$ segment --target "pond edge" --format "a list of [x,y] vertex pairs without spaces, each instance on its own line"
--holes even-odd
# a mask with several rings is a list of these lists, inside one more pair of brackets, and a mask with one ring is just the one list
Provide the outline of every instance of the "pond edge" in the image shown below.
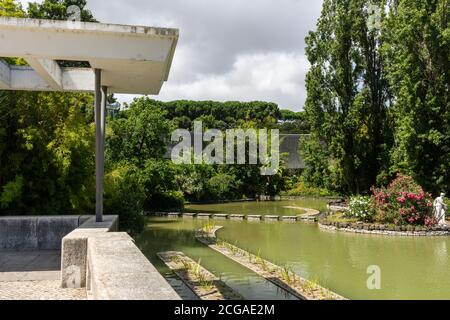
[[381,235],[397,237],[431,237],[446,236],[450,236],[450,230],[438,230],[416,231],[403,231],[380,229],[374,229],[370,230],[370,228],[376,228],[380,226],[372,224],[359,224],[359,228],[354,228],[347,226],[334,225],[330,224],[326,224],[322,222],[318,222],[320,230],[341,232],[358,234]]

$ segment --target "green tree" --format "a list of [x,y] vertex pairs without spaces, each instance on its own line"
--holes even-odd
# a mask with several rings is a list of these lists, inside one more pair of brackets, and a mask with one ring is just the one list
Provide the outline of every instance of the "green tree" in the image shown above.
[[25,17],[25,13],[22,8],[21,4],[14,0],[0,0],[0,16],[7,17],[15,17],[20,18]]
[[[368,17],[368,4],[373,3],[383,7],[384,1],[350,0],[324,0],[322,13],[317,24],[317,30],[310,33],[306,39],[307,45],[307,56],[312,66],[306,78],[307,96],[305,108],[312,127],[312,139],[309,143],[315,143],[315,147],[306,148],[303,152],[313,151],[322,146],[328,159],[334,165],[325,167],[323,162],[307,162],[308,166],[323,166],[308,172],[319,172],[332,169],[331,175],[336,180],[327,187],[338,187],[338,191],[353,193],[367,191],[376,182],[377,174],[387,166],[387,159],[389,128],[386,113],[389,102],[389,94],[379,50],[381,43],[379,29],[369,30],[367,25]],[[309,155],[306,160],[315,158]]]
[[141,98],[136,100],[131,104],[130,108],[123,112],[115,119],[110,121],[107,136],[107,149],[106,154],[109,162],[132,161],[142,168],[145,164],[147,160],[154,158],[162,158],[166,151],[172,127],[170,122],[166,117],[166,112],[148,98]]
[[391,111],[395,120],[395,145],[391,152],[392,162],[391,173],[401,172],[411,176],[428,190],[438,193],[444,190],[450,191],[450,24],[450,0],[398,0],[390,4],[388,17],[384,30],[385,41],[383,48],[390,85],[395,97],[395,105]]
[[67,9],[71,6],[77,6],[80,10],[80,20],[86,22],[97,22],[93,16],[90,10],[86,9],[87,4],[86,0],[45,0],[41,3],[33,2],[29,3],[28,10],[28,17],[38,19],[61,20],[67,20],[71,17],[71,13]]
[[93,101],[91,95],[82,95],[50,93],[0,92],[0,168],[1,212],[7,214],[36,214],[45,212],[51,214],[78,212],[82,212],[92,206],[92,198],[94,183],[93,127],[90,112]]
[[[82,94],[0,91],[0,214],[39,214],[84,213],[92,211],[94,188],[94,147],[92,94]],[[16,1],[0,0],[0,15],[20,17],[27,17],[27,13],[22,11],[20,6]],[[9,59],[8,63],[22,63],[17,60]]]

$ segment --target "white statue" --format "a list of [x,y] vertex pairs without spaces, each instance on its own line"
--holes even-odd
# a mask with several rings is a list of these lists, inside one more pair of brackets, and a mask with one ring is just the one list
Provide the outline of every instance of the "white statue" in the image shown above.
[[446,225],[446,211],[449,207],[444,203],[445,193],[441,193],[440,197],[436,198],[434,201],[434,208],[435,216],[440,226],[441,225]]

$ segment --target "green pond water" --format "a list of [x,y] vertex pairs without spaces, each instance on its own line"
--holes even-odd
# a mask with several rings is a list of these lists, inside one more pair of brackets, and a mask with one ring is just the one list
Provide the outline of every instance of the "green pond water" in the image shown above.
[[[237,222],[236,221],[214,221],[225,228],[217,233],[220,238],[255,253],[261,251],[261,256],[281,266],[289,265],[297,274],[310,279],[318,280],[321,284],[350,299],[450,299],[450,237],[394,237],[339,233],[320,230],[316,224],[275,222]],[[206,224],[206,220],[188,219],[148,218],[145,231],[137,237],[136,242],[146,255],[186,300],[196,298],[164,265],[156,256],[156,252],[172,250],[181,251],[197,261],[201,258],[201,264],[243,295],[247,299],[295,299],[276,286],[236,263],[195,241],[194,232]],[[323,210],[325,206],[325,200],[312,200],[217,204],[188,206],[187,211],[257,214],[297,215],[299,210],[286,208],[291,206],[308,207]],[[369,266],[379,266],[381,271],[381,290],[371,290],[367,289],[367,281],[370,275],[366,272]]]

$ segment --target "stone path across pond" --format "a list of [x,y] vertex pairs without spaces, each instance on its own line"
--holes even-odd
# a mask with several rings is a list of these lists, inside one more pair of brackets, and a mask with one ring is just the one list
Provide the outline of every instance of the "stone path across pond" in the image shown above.
[[168,217],[174,219],[185,218],[210,219],[223,220],[246,221],[282,221],[286,222],[305,221],[309,221],[313,222],[318,220],[318,219],[321,214],[318,210],[308,208],[296,207],[289,207],[287,206],[283,208],[300,210],[304,213],[297,215],[290,216],[266,215],[256,215],[234,214],[225,214],[203,213],[190,213],[168,212],[160,212],[148,213],[149,215],[158,216],[163,216]]

